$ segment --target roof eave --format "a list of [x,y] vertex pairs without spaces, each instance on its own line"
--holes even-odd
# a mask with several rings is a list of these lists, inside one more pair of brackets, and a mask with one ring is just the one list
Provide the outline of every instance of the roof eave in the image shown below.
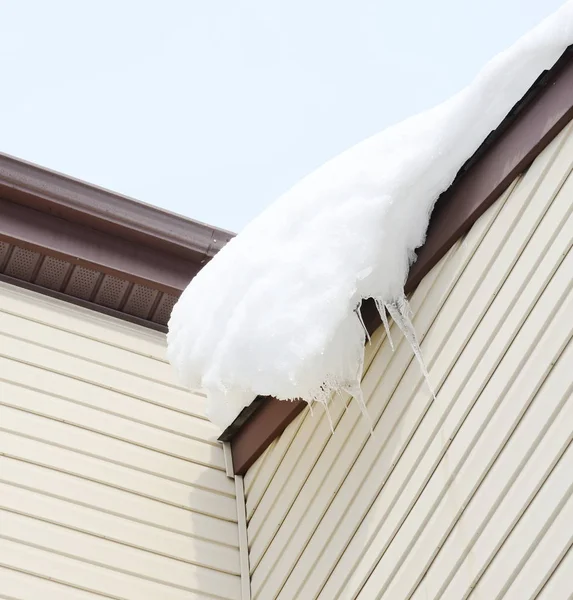
[[130,240],[140,242],[149,247],[169,252],[200,264],[209,259],[235,235],[231,232],[204,224],[156,207],[38,166],[5,154],[0,154],[0,196],[13,202],[56,217]]
[[[571,46],[550,70],[542,73],[527,93],[461,169],[451,187],[437,200],[429,225],[425,244],[419,250],[417,260],[411,268],[405,289],[408,294],[413,292],[427,273],[433,268],[460,237],[467,233],[480,216],[495,202],[519,174],[526,170],[535,159],[573,117],[573,52]],[[222,434],[219,439],[231,442],[235,474],[243,475],[269,445],[306,406],[302,401],[285,402],[272,398],[259,398],[242,412]],[[370,334],[381,325],[380,317],[372,301],[363,302],[363,319]]]

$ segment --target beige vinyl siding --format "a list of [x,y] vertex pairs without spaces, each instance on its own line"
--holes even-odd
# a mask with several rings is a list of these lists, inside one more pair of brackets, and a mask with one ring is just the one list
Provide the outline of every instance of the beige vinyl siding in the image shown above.
[[415,325],[437,397],[434,401],[410,348],[393,326],[394,353],[380,329],[369,348],[363,389],[375,430],[372,436],[354,401],[346,408],[335,398],[330,409],[336,428],[332,435],[324,411],[303,412],[257,462],[245,478],[253,599],[260,600],[320,599],[459,600],[463,598],[495,600],[568,600],[573,597],[572,557],[573,523],[573,305],[573,136],[569,125],[427,276],[411,299]]
[[118,598],[129,600],[188,600],[202,598],[240,599],[241,594],[237,510],[234,480],[226,476],[222,446],[216,441],[218,431],[205,417],[205,399],[199,394],[192,394],[176,384],[164,356],[166,343],[162,334],[0,282],[0,597],[27,600]]

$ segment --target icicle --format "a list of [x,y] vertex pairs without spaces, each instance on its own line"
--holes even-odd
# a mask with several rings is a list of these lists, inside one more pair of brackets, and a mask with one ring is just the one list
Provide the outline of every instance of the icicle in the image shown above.
[[312,398],[307,401],[307,402],[309,409],[309,411],[312,418],[314,415],[314,413],[312,405],[314,401]]
[[330,427],[331,431],[331,434],[334,434],[334,428],[331,414],[328,406],[328,402],[326,401],[322,404],[324,404],[325,412],[326,412]]
[[360,310],[361,306],[360,304],[357,309],[355,311],[359,321],[364,331],[368,344],[371,344],[371,338],[367,328],[365,324]]
[[373,434],[373,423],[371,418],[368,412],[361,387],[359,383],[351,384],[344,388],[356,401],[358,404],[361,412],[363,416],[366,420],[368,424],[371,434]]
[[369,425],[370,433],[373,434],[373,423],[368,412],[361,387],[361,382],[364,369],[364,353],[362,353],[360,357],[355,380],[342,386],[342,389],[350,394],[358,404],[361,412]]
[[340,400],[343,404],[346,412],[347,411],[348,411],[349,404],[346,401],[340,389],[337,388],[335,392],[335,393],[340,399]]
[[388,311],[410,345],[419,364],[426,382],[434,399],[436,399],[434,389],[430,381],[429,375],[424,361],[414,327],[411,321],[411,312],[409,304],[404,296],[391,303],[386,304]]
[[389,325],[386,312],[386,307],[383,302],[379,299],[375,299],[375,303],[380,316],[383,323],[387,338],[389,342],[392,352],[394,352],[394,346],[390,331]]

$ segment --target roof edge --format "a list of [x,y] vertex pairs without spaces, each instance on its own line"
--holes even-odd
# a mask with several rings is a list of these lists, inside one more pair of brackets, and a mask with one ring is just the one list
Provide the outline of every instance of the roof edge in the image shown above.
[[206,261],[217,253],[235,234],[176,214],[44,168],[6,154],[0,154],[0,197],[45,213],[107,233],[143,243],[150,247],[170,252],[199,264]]
[[[542,73],[522,99],[514,107],[495,131],[491,133],[460,170],[454,182],[437,200],[430,222],[425,243],[419,250],[417,260],[411,268],[405,288],[407,293],[413,292],[427,273],[432,269],[460,237],[467,233],[480,216],[494,203],[517,176],[525,170],[573,117],[573,47],[569,47],[551,69]],[[271,443],[304,408],[305,403],[299,400],[291,402],[280,401],[275,398],[258,398],[251,407],[247,407],[221,435],[220,439],[230,440],[235,474],[243,475]],[[363,319],[370,334],[381,325],[381,321],[373,302],[367,301],[362,304]]]

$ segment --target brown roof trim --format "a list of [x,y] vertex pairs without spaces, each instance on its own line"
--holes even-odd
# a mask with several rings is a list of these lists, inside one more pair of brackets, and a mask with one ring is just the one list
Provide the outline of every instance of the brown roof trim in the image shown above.
[[[461,170],[451,187],[439,198],[432,215],[425,244],[418,253],[418,259],[411,269],[405,290],[410,293],[453,245],[499,197],[517,176],[526,169],[559,132],[573,117],[573,61],[570,47],[552,69],[542,75],[496,130],[487,139]],[[235,428],[235,422],[223,433],[222,438],[231,439],[234,469],[236,474],[243,475],[269,445],[304,408],[302,401],[281,402],[273,398],[266,398],[256,403],[256,410],[240,428]],[[365,302],[363,308],[364,321],[371,332],[380,325],[379,317],[371,302]],[[244,421],[242,412],[236,422]]]
[[167,324],[171,308],[182,291],[205,263],[230,240],[233,234],[140,202],[0,153],[0,275],[10,276],[12,283],[25,282],[36,284],[36,291],[58,294],[61,299],[77,303],[78,298],[89,303],[90,307],[128,320],[139,319],[138,323],[152,328],[163,327]]
[[69,262],[73,264],[95,269],[102,272],[178,296],[202,265],[172,254],[160,251],[137,241],[129,240],[56,217],[50,214],[5,200],[0,199],[0,239],[34,251],[41,252]]
[[407,292],[413,291],[425,276],[455,243],[500,196],[515,178],[526,169],[573,117],[573,63],[572,54],[569,50],[552,70],[543,75],[532,89],[537,95],[524,106],[522,101],[516,108],[517,115],[510,114],[511,122],[502,124],[503,130],[494,143],[487,141],[487,149],[470,168],[466,167],[456,181],[439,199],[433,212],[425,244],[418,253],[418,259],[411,269],[406,287]]
[[0,197],[54,216],[132,241],[138,241],[149,247],[180,256],[197,264],[204,262],[214,255],[234,234],[175,214],[104,189],[4,154],[0,154]]

